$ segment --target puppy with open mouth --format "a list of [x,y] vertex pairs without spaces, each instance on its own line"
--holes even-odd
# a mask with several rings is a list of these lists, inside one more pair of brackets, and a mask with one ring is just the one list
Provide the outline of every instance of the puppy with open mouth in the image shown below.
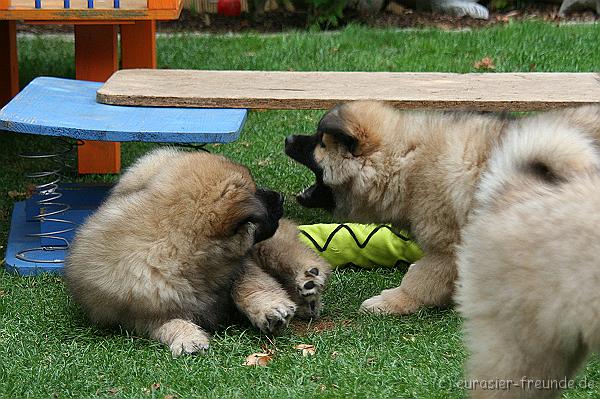
[[[296,197],[303,206],[321,208],[332,212],[337,219],[369,223],[390,223],[400,228],[409,229],[426,255],[410,267],[399,287],[386,290],[362,303],[361,309],[376,313],[399,314],[413,313],[424,305],[444,307],[451,303],[457,271],[455,249],[473,206],[473,197],[482,172],[486,167],[489,155],[507,129],[520,121],[497,115],[461,112],[404,112],[377,101],[356,101],[337,106],[325,114],[319,123],[316,134],[288,136],[285,141],[285,151],[288,156],[312,170],[315,175],[315,183]],[[595,137],[600,139],[600,105],[590,105],[576,108],[547,112],[548,118],[557,118]]]

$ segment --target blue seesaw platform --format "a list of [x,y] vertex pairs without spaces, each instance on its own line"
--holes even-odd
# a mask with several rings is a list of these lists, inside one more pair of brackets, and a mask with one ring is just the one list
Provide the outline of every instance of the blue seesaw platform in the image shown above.
[[[172,143],[227,143],[238,139],[248,112],[242,109],[163,108],[114,106],[96,103],[96,92],[103,83],[44,77],[40,77],[32,81],[0,111],[0,129],[20,133],[54,136],[82,140],[115,141],[120,142],[130,141]],[[52,216],[39,219],[30,217],[41,209],[35,196],[24,201],[17,202],[13,210],[5,260],[7,270],[24,275],[32,275],[42,272],[61,273],[66,250],[50,248],[60,246],[64,242],[51,238],[38,237],[39,233],[67,230],[65,223],[57,223]],[[75,227],[83,222],[97,207],[105,197],[110,187],[106,185],[61,184],[58,190],[62,195],[59,201],[70,208],[60,215],[60,219],[66,220]],[[74,229],[60,234],[52,234],[68,241],[72,240]],[[17,258],[18,252],[25,256],[25,260]],[[23,254],[22,250],[40,248]]]

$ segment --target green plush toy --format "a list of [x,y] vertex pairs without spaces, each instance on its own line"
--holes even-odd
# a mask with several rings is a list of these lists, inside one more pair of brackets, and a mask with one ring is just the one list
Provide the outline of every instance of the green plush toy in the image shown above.
[[387,225],[362,224],[348,223],[346,224],[323,224],[303,225],[299,226],[301,241],[316,251],[334,267],[351,263],[357,266],[368,268],[379,266],[391,267],[400,264],[411,264],[423,256],[422,249],[404,233],[395,231]]

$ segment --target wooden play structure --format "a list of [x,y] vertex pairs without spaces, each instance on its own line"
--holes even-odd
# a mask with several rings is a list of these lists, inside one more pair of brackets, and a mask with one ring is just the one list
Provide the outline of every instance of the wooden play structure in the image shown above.
[[52,78],[36,78],[0,111],[0,128],[17,133],[56,136],[60,144],[56,153],[46,155],[34,154],[20,154],[23,158],[35,161],[50,159],[53,168],[27,175],[36,181],[34,194],[25,201],[17,202],[13,211],[5,259],[7,269],[20,274],[36,274],[40,272],[60,273],[63,261],[76,228],[102,201],[110,187],[85,186],[60,182],[61,170],[59,159],[73,147],[73,139],[99,142],[132,141],[178,143],[227,143],[237,139],[246,120],[247,108],[272,109],[323,109],[344,101],[367,99],[384,100],[403,108],[428,108],[521,111],[539,110],[590,103],[600,103],[600,75],[596,73],[503,73],[481,74],[357,72],[296,72],[168,70],[134,69],[116,72],[105,84],[93,82]]
[[47,153],[23,153],[18,155],[31,163],[33,172],[26,175],[33,187],[31,197],[15,204],[11,219],[11,226],[6,249],[5,261],[7,270],[26,275],[43,272],[60,273],[65,256],[77,226],[97,208],[108,192],[110,185],[96,184],[72,184],[62,182],[63,173],[68,167],[66,159],[75,145],[76,140],[91,140],[105,142],[120,142],[131,141],[197,145],[203,143],[227,143],[238,139],[248,111],[240,109],[158,108],[109,106],[95,102],[96,92],[102,83],[46,77],[38,77],[31,82],[0,111],[0,133],[5,130],[20,134],[54,136],[56,146]]
[[[30,24],[73,24],[75,29],[75,49],[76,79],[103,82],[120,68],[156,68],[156,21],[177,19],[180,15],[182,4],[181,0],[0,0],[0,107],[8,102],[19,90],[16,32],[16,21],[20,20]],[[80,173],[115,173],[120,171],[120,147],[118,143],[95,141],[87,141],[78,150],[78,168]],[[120,32],[121,43],[120,66],[118,50],[118,32]]]

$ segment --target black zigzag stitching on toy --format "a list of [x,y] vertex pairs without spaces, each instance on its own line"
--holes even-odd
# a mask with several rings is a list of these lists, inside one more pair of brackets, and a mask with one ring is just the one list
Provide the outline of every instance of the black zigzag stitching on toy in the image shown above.
[[338,232],[344,229],[348,231],[355,243],[360,249],[364,249],[368,244],[370,240],[379,230],[386,228],[396,236],[404,241],[410,241],[409,238],[393,230],[390,226],[386,225],[379,225],[371,231],[363,243],[360,243],[358,239],[353,231],[348,225],[344,224],[340,224],[330,233],[325,242],[323,246],[320,246],[314,238],[308,233],[300,229],[300,232],[308,239],[309,239],[316,249],[320,252],[325,252],[333,239]]

